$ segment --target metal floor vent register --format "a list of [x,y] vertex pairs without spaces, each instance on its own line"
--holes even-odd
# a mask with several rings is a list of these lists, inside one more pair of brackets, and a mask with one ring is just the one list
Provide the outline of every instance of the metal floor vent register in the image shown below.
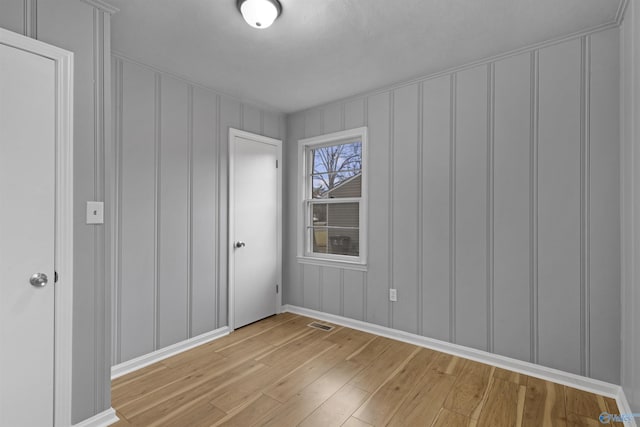
[[307,326],[318,329],[326,331],[330,331],[335,328],[334,327],[316,322],[313,322],[307,325]]

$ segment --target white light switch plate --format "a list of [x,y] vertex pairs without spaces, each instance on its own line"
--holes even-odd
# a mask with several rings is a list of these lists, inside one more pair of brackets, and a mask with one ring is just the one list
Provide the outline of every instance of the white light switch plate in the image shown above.
[[87,202],[86,217],[86,224],[104,224],[104,202],[89,201]]
[[397,290],[392,288],[393,289],[389,289],[389,300],[393,302],[396,302],[397,300]]

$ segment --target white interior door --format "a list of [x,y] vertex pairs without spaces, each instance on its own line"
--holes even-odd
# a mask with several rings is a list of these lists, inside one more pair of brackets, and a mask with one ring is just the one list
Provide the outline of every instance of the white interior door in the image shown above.
[[[54,266],[56,107],[56,61],[0,43],[0,339],[0,426],[40,427],[53,425],[54,398]],[[41,282],[41,286],[33,286],[29,278],[36,273],[48,276],[48,283]]]
[[238,328],[276,313],[279,282],[279,171],[277,163],[280,151],[279,141],[244,133],[239,135],[232,132],[230,138],[231,147],[230,192],[230,233],[231,245],[230,262],[233,327]]

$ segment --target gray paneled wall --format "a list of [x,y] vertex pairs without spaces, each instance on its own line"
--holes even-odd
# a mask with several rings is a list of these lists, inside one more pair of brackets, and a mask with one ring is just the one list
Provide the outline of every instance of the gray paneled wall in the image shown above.
[[633,412],[640,412],[640,371],[637,364],[640,359],[640,343],[638,331],[640,324],[640,294],[637,290],[640,276],[640,187],[635,183],[640,182],[640,152],[637,148],[638,138],[640,138],[640,52],[636,41],[640,39],[640,4],[636,2],[629,2],[621,28],[621,151],[622,241],[622,331],[621,338],[622,365],[621,374],[624,391]]
[[[74,52],[74,277],[72,422],[77,423],[110,408],[110,313],[108,309],[110,290],[107,285],[109,272],[107,266],[109,262],[105,234],[107,226],[86,225],[85,220],[86,200],[105,201],[105,157],[109,147],[110,129],[107,124],[110,120],[109,97],[110,13],[78,0],[39,1],[35,0],[1,0],[0,5],[0,27],[5,28]],[[107,211],[105,225],[110,221]]]
[[277,138],[284,134],[284,117],[239,102],[202,87],[114,54],[112,64],[114,79],[114,110],[117,160],[116,165],[116,278],[114,282],[113,333],[113,363],[117,364],[227,325],[227,259],[226,254],[227,226],[227,145],[229,126]]
[[[620,382],[619,365],[620,308],[618,71],[619,29],[611,29],[404,85],[389,90],[292,114],[288,118],[286,158],[286,192],[285,299],[286,303],[333,313],[496,353],[616,383]],[[300,264],[296,261],[297,145],[298,139],[364,125],[370,127],[369,264],[367,272]],[[398,302],[388,302],[388,288],[397,288]]]

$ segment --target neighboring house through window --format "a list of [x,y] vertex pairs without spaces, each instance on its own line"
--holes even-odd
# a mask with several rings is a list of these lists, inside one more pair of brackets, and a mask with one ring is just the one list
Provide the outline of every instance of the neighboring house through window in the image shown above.
[[324,265],[341,265],[358,269],[366,269],[367,169],[366,163],[367,135],[367,128],[358,128],[345,131],[299,140],[299,160],[301,191],[301,199],[299,205],[299,228],[300,234],[298,255],[299,261]]

